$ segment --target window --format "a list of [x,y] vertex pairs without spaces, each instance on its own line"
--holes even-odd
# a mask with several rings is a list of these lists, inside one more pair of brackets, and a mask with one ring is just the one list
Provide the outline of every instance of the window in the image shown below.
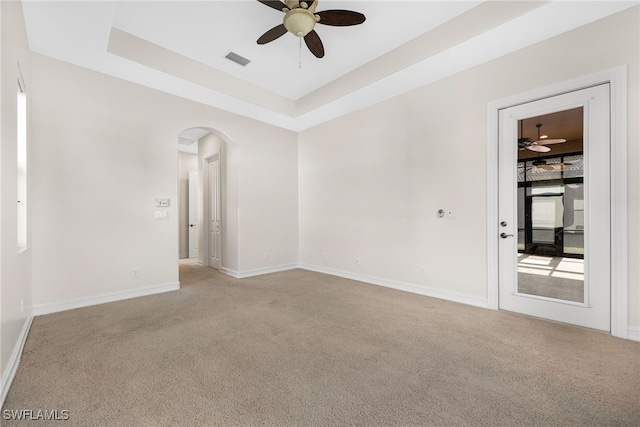
[[27,247],[27,150],[27,105],[26,94],[20,89],[17,95],[17,200],[17,246],[19,251],[24,251]]
[[584,258],[584,159],[582,151],[554,156],[538,156],[531,159],[519,159],[518,164],[518,251],[522,253],[580,258]]

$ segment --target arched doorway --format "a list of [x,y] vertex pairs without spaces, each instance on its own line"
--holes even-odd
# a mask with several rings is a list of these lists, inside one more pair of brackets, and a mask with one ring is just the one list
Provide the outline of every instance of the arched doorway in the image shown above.
[[[187,259],[192,263],[215,268],[227,274],[233,274],[238,269],[237,185],[237,146],[232,140],[219,130],[204,125],[187,129],[178,135],[179,191],[179,251],[181,259]],[[217,239],[210,238],[217,235]]]

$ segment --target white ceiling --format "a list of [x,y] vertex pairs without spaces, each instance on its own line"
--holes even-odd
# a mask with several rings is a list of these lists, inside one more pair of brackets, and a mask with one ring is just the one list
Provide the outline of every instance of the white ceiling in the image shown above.
[[[435,3],[425,2],[338,1],[321,0],[317,10],[340,9],[354,10],[365,14],[367,20],[361,26],[341,27],[317,25],[316,30],[324,43],[326,54],[323,59],[316,59],[302,42],[302,50],[297,36],[288,34],[266,45],[259,45],[255,42],[264,32],[282,23],[283,13],[255,1],[173,2],[123,2],[118,4],[113,23],[114,27],[257,85],[291,99],[296,99],[414,38],[437,25],[471,8],[481,2],[441,2],[434,8]],[[231,50],[252,61],[247,67],[242,67],[224,58]],[[302,68],[298,67],[302,52]]]
[[[453,1],[344,1],[320,0],[317,10],[348,9],[363,13],[367,18],[364,24],[351,27],[315,26],[327,52],[323,59],[314,58],[296,36],[288,34],[266,45],[257,45],[256,39],[267,30],[281,23],[283,14],[254,0],[218,1],[39,1],[23,0],[25,21],[30,49],[41,54],[289,129],[298,131],[372,104],[636,5],[638,1],[473,2]],[[230,50],[253,61],[244,68],[223,58]],[[155,63],[139,53],[139,49],[155,52]]]

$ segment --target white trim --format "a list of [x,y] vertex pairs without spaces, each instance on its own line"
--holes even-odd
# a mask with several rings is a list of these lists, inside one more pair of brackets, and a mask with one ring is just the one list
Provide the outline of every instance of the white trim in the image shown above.
[[628,339],[631,340],[640,342],[640,327],[629,327],[628,330]]
[[626,339],[629,335],[627,304],[628,283],[627,272],[627,86],[627,65],[618,67],[501,99],[487,103],[487,282],[488,308],[498,309],[498,196],[498,181],[497,177],[498,159],[498,112],[502,109],[582,89],[607,82],[611,85],[611,240],[611,335]]
[[225,267],[221,267],[219,271],[229,276],[239,279],[247,278],[267,274],[292,270],[301,267],[296,263],[286,264],[276,266],[261,268],[242,271],[233,270]]
[[15,345],[5,372],[3,373],[0,385],[0,407],[2,407],[18,368],[25,343],[29,333],[33,320],[33,316],[29,316],[25,321],[17,341]]
[[609,81],[611,86],[611,214],[611,329],[612,335],[622,338],[627,338],[629,333],[628,322],[628,235],[627,220],[628,213],[627,192],[627,98],[627,66],[611,70],[612,76]]
[[[219,269],[220,272],[235,278],[238,279],[240,278],[239,273],[237,270],[234,270],[224,267],[221,266],[220,271]],[[203,266],[205,265],[201,264],[199,264]]]
[[345,271],[309,264],[300,264],[299,268],[307,270],[354,280],[370,284],[394,289],[421,295],[469,305],[484,308],[488,307],[486,299],[481,298],[461,293],[432,288],[425,286],[416,284],[385,279],[353,273]]
[[118,301],[177,290],[181,289],[179,281],[170,283],[155,285],[93,296],[77,298],[58,302],[34,305],[33,308],[33,315],[36,316],[48,314],[106,303]]
[[291,264],[286,264],[275,266],[268,267],[249,270],[242,271],[238,272],[236,277],[239,279],[252,277],[267,274],[291,270],[299,268],[299,266],[296,262]]

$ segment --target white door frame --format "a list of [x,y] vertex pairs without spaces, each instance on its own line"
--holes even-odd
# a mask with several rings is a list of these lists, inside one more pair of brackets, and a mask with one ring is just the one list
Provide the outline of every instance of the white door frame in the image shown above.
[[[220,169],[222,169],[221,160],[221,152],[219,151],[203,159],[201,179],[202,185],[202,211],[201,232],[200,248],[202,255],[203,266],[210,267],[209,256],[209,237],[210,229],[209,225],[210,221],[209,206],[209,179],[208,164],[212,161],[218,160]],[[222,175],[219,173],[218,186],[218,192],[221,201],[223,200],[221,192],[222,187],[221,180]],[[221,234],[222,232],[223,210],[221,205],[220,210],[220,222]],[[220,270],[222,267],[222,250],[220,250]]]
[[610,83],[611,121],[611,279],[611,335],[628,339],[628,312],[627,303],[628,295],[627,260],[627,66],[622,66],[612,69],[494,101],[489,102],[487,106],[487,275],[487,306],[492,309],[499,309],[498,250],[499,229],[498,206],[498,140],[499,110],[518,105],[605,83]]

